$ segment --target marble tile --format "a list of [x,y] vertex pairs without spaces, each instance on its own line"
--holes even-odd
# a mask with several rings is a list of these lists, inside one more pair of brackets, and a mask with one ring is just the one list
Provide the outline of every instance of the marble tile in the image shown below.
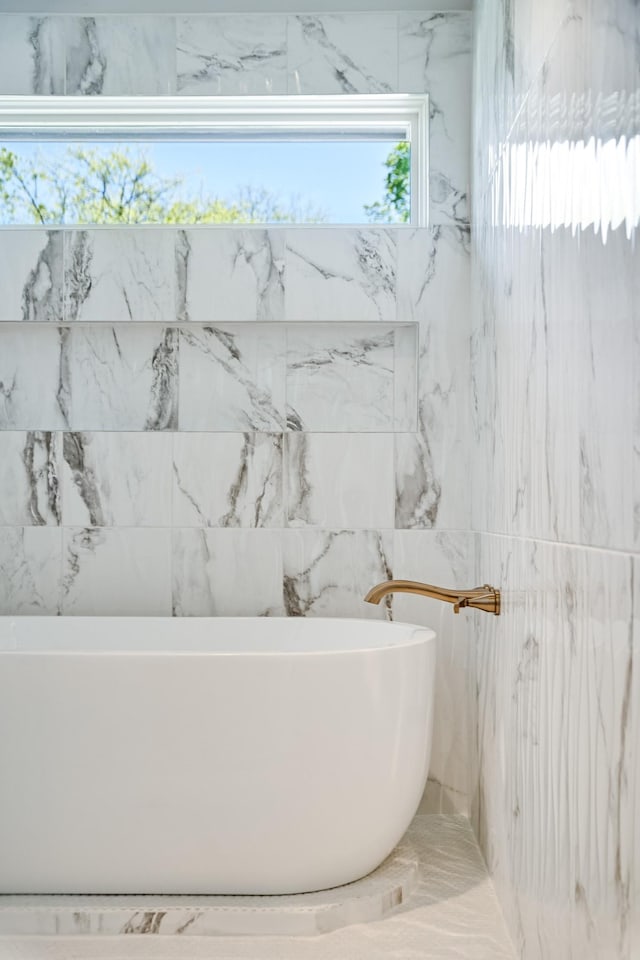
[[630,960],[629,937],[636,909],[629,899],[633,866],[630,860],[628,818],[635,746],[631,745],[630,700],[634,655],[631,558],[621,554],[540,542],[481,535],[477,577],[502,587],[504,608],[500,619],[476,613],[476,680],[478,695],[478,743],[481,766],[474,809],[475,826],[519,955],[529,960],[543,960],[555,956],[614,956]]
[[[473,622],[468,611],[456,617],[450,605],[427,598],[398,593],[393,596],[393,616],[396,621],[415,623],[431,627],[437,633],[437,650],[434,713],[434,728],[426,803],[421,808],[422,812],[436,813],[449,812],[469,814],[472,790],[477,782],[471,776],[474,759],[475,718],[474,676],[471,649]],[[450,588],[469,589],[475,585],[474,534],[464,531],[416,531],[395,531],[394,538],[394,577],[415,580]]]
[[0,430],[55,430],[68,426],[68,408],[67,401],[68,381],[63,359],[65,340],[65,330],[51,326],[47,327],[24,324],[0,325]]
[[414,324],[398,324],[393,328],[394,350],[394,430],[399,431],[409,430],[414,431],[418,429],[419,400],[419,328]]
[[0,309],[0,322],[32,321],[59,322],[62,318],[63,234],[58,231],[3,229],[0,233],[0,287],[3,293]]
[[46,432],[22,432],[0,431],[0,526],[33,526],[59,525],[61,517],[59,480],[61,443],[61,434]]
[[393,14],[373,13],[368,15],[358,14],[300,15],[288,17],[288,93],[293,94],[331,94],[390,93],[396,91],[398,82],[397,17]]
[[430,224],[466,224],[469,220],[469,186],[470,114],[472,15],[469,11],[400,14],[399,23],[399,90],[408,93],[427,93],[429,97],[429,140]]
[[199,529],[177,529],[173,530],[173,615],[178,616],[279,616],[284,614],[281,533],[275,530]]
[[61,531],[53,527],[1,527],[0,532],[0,615],[13,616],[56,615],[60,613],[61,595]]
[[285,16],[234,15],[230,16],[202,16],[180,17],[177,22],[177,93],[194,95],[207,94],[220,95],[263,94],[276,95],[287,93],[286,20]]
[[[470,513],[469,468],[469,338],[467,325],[470,282],[470,260],[469,239],[466,230],[443,226],[403,232],[398,246],[399,314],[419,324],[420,336],[418,371],[418,430],[399,433],[396,438],[396,526],[400,528],[465,528]],[[407,383],[407,377],[398,379],[401,384]]]
[[86,528],[64,527],[63,532],[63,579],[62,614],[67,615],[96,616],[169,616],[171,612],[171,533],[170,529],[102,528]]
[[178,233],[176,255],[177,281],[177,317],[180,322],[206,323],[271,320],[276,321],[284,319],[285,235],[283,231],[230,229],[211,230],[185,230]]
[[114,433],[108,432],[88,433],[64,433],[61,484],[64,525],[69,526],[105,527],[124,526],[130,527],[169,526],[171,522],[171,475],[172,435],[164,433]]
[[175,93],[175,21],[171,17],[103,16],[66,18],[67,42],[66,93],[70,95],[152,95]]
[[284,426],[286,346],[284,329],[275,325],[246,325],[239,327],[200,327],[196,329],[182,328],[180,335],[180,357],[179,418],[181,430],[280,432]]
[[285,435],[286,514],[288,527],[317,527],[333,529],[359,529],[394,528],[394,505],[393,434],[371,434],[343,433],[312,434],[295,432]]
[[182,433],[174,435],[173,450],[173,525],[183,527],[282,527],[284,518],[282,490],[283,484],[283,434],[230,433],[224,434]]
[[287,230],[285,309],[286,319],[290,321],[350,322],[357,321],[371,321],[392,322],[396,320],[396,231],[380,229],[311,229]]
[[65,46],[63,20],[59,17],[10,15],[4,14],[0,20],[0,95],[61,95],[65,93]]
[[175,239],[173,231],[162,229],[129,229],[119,227],[111,229],[73,231],[65,233],[66,250],[64,288],[65,321],[120,323],[132,321],[141,321],[161,323],[173,322],[175,306]]
[[394,328],[343,325],[339,328],[328,324],[311,328],[297,327],[288,330],[286,385],[287,395],[287,422],[289,430],[322,431],[386,432],[394,429]]
[[91,325],[66,328],[61,331],[62,347],[60,400],[73,430],[169,430],[177,428],[177,403],[178,395],[177,374],[178,330],[138,324],[114,327]]
[[364,596],[374,584],[392,578],[393,533],[389,531],[326,531],[307,529],[283,531],[284,601],[287,616],[317,616],[383,619],[390,617],[391,601],[376,606],[364,602]]

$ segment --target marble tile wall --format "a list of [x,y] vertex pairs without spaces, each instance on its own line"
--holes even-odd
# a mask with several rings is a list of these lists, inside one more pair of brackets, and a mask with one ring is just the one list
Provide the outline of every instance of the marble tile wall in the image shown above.
[[459,701],[468,678],[463,619],[398,598],[381,608],[362,603],[369,586],[394,574],[466,584],[469,576],[468,391],[468,328],[470,272],[469,163],[471,12],[389,14],[153,16],[0,16],[0,94],[193,95],[426,92],[431,96],[431,203],[429,228],[129,228],[0,229],[0,614],[306,615],[410,618],[438,627],[441,652],[438,704],[442,741],[434,745],[433,775],[425,810],[468,811],[467,704]]
[[640,393],[639,389],[640,271],[638,176],[633,152],[640,140],[640,15],[634,0],[479,1],[475,12],[472,393],[473,423],[473,525],[476,532],[476,574],[502,586],[505,612],[499,619],[476,616],[475,678],[477,726],[473,820],[521,960],[566,960],[570,958],[631,960],[640,954],[640,820],[638,676],[640,672],[640,626],[638,619]]

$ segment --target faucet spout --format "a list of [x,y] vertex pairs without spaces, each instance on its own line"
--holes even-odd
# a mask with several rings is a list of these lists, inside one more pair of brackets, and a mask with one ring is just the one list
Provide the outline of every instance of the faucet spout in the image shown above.
[[422,582],[406,580],[388,580],[373,587],[364,598],[366,602],[378,604],[385,595],[398,592],[421,595],[453,604],[454,613],[458,614],[462,607],[472,607],[496,615],[500,615],[501,601],[500,591],[490,585],[486,585],[468,590],[460,590],[444,588]]

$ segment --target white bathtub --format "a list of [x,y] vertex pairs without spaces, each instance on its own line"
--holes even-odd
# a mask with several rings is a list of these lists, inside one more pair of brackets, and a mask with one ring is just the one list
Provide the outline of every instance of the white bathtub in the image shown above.
[[399,841],[416,811],[426,780],[430,753],[435,649],[433,631],[411,625],[342,619],[193,618],[0,618],[0,893],[149,893],[272,894],[311,891],[347,883],[372,871]]

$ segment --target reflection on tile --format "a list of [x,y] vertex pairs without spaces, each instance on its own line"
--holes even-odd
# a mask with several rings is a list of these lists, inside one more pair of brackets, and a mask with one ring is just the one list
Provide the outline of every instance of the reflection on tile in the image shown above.
[[365,603],[363,598],[372,585],[392,577],[392,531],[326,531],[301,529],[283,531],[284,600],[287,616],[339,616],[387,619],[392,604],[383,602],[378,606]]
[[430,118],[429,135],[430,193],[430,224],[452,223],[465,225],[469,220],[468,198],[469,192],[469,151],[472,11],[452,11],[401,15],[399,25],[399,89],[408,93],[427,93],[429,97]]
[[64,524],[71,526],[169,526],[171,521],[171,458],[172,436],[164,433],[77,433],[64,433],[63,444],[63,463],[61,480]]
[[0,322],[31,321],[45,321],[61,322],[62,315],[63,234],[58,231],[20,230],[0,230],[0,288],[2,292],[2,301],[0,305]]
[[392,322],[396,320],[396,234],[393,230],[374,229],[311,229],[287,231],[285,308],[287,320],[333,322],[375,321]]
[[65,93],[65,52],[63,22],[60,17],[3,15],[0,24],[0,95],[61,95]]
[[291,527],[306,526],[340,529],[356,529],[393,528],[394,479],[393,464],[394,434],[312,434],[296,432],[285,435],[286,491],[287,524]]
[[144,325],[121,326],[112,328],[100,325],[70,327],[60,331],[63,341],[61,366],[62,378],[61,402],[68,414],[70,424],[74,430],[169,430],[177,427],[177,361],[178,339],[176,330]]
[[173,612],[175,616],[278,616],[284,614],[283,596],[281,532],[268,530],[208,529],[174,529],[173,534]]
[[66,251],[65,274],[65,318],[67,322],[106,322],[111,324],[131,321],[172,322],[174,315],[175,289],[174,262],[175,238],[173,232],[162,229],[128,229],[120,227],[114,229],[84,230],[65,234]]
[[388,431],[394,429],[394,330],[387,328],[325,325],[306,329],[302,326],[289,330],[287,356],[287,421],[289,429],[311,431]]
[[[397,477],[396,526],[400,528],[458,528],[467,525],[470,510],[468,420],[469,388],[469,341],[467,324],[469,295],[470,252],[467,232],[458,228],[436,227],[426,230],[407,231],[399,238],[398,263],[399,291],[398,308],[401,315],[420,324],[418,432],[399,434],[396,439],[396,471]],[[397,379],[400,384],[407,382],[405,377]]]
[[275,325],[246,325],[240,328],[208,327],[180,330],[180,430],[254,431],[279,432],[284,426],[285,352],[285,331]]
[[361,14],[341,15],[301,15],[288,17],[288,92],[295,94],[325,94],[388,93],[396,91],[398,72],[397,37],[397,18],[394,14],[374,13],[366,15]]
[[204,323],[272,320],[277,321],[284,319],[284,291],[285,241],[283,232],[256,229],[248,230],[228,228],[213,231],[197,230],[183,230],[178,235],[176,256],[177,278],[177,317],[179,321]]
[[0,325],[0,429],[17,430],[54,430],[68,426],[68,409],[66,403],[68,380],[63,361],[64,331],[52,326],[44,327],[21,324],[17,325]]
[[524,957],[539,959],[557,955],[592,956],[602,948],[612,955],[632,958],[627,948],[633,914],[629,896],[631,877],[628,824],[633,751],[630,706],[633,655],[631,558],[622,554],[482,534],[477,575],[502,587],[505,613],[499,619],[475,613],[480,770],[475,811],[475,825],[509,925]]
[[67,39],[66,92],[70,95],[150,95],[169,94],[175,92],[175,21],[169,17],[104,16],[67,18]]
[[0,526],[55,525],[60,523],[59,467],[61,434],[46,432],[22,432],[0,431]]
[[63,588],[62,611],[63,615],[77,615],[168,616],[171,612],[171,531],[167,529],[69,528],[63,528]]
[[[473,757],[475,706],[472,696],[472,663],[469,649],[474,626],[467,615],[454,616],[451,605],[427,598],[398,593],[393,597],[393,616],[396,621],[415,623],[431,627],[437,633],[437,650],[434,713],[434,729],[429,776],[428,807],[424,812],[437,813],[448,811],[469,814],[473,783],[470,778],[470,767]],[[422,581],[446,587],[468,589],[474,585],[474,535],[467,532],[396,531],[394,538],[394,574],[397,578]]]
[[216,95],[263,94],[275,95],[286,93],[286,18],[279,16],[195,16],[177,19],[177,91],[183,94],[212,94]]
[[12,616],[55,615],[60,614],[60,584],[61,538],[60,530],[53,527],[2,527],[0,531],[0,615]]
[[174,435],[173,456],[173,522],[175,526],[216,527],[283,527],[282,481],[282,434],[231,433],[225,434],[183,433]]

